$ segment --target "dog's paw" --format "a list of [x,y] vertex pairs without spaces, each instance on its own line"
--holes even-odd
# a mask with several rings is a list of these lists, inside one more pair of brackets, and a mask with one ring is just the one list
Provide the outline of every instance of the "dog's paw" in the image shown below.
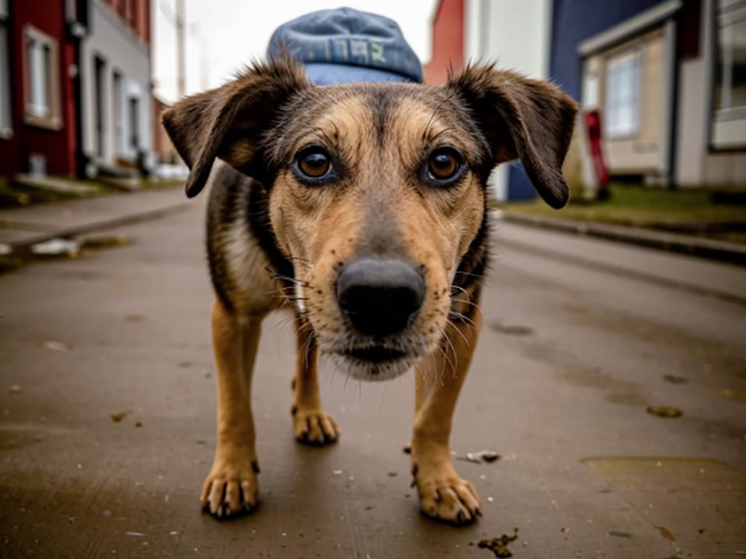
[[416,485],[418,491],[421,511],[427,516],[456,525],[465,525],[476,521],[478,517],[482,515],[482,505],[477,492],[472,484],[458,476],[451,464],[429,471],[425,469],[418,471],[417,465],[413,467],[413,485]]
[[204,483],[200,500],[203,510],[220,519],[233,517],[253,511],[258,506],[258,490],[257,475],[259,471],[258,463],[254,460],[248,460],[239,464],[215,463]]
[[336,421],[331,415],[320,409],[310,410],[304,410],[295,406],[292,411],[294,423],[294,431],[296,440],[302,443],[315,446],[321,446],[336,442],[340,435],[340,430]]

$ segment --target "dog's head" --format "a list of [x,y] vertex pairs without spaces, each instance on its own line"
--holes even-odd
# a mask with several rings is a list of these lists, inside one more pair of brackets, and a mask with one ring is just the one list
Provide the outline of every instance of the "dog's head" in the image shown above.
[[370,380],[390,378],[405,372],[416,359],[435,350],[444,334],[451,306],[453,278],[471,251],[482,250],[487,241],[486,182],[494,165],[519,158],[541,197],[553,207],[564,206],[570,193],[560,171],[571,137],[577,105],[553,85],[487,66],[470,67],[442,87],[395,83],[355,84],[321,87],[310,86],[300,65],[284,58],[267,64],[257,65],[220,88],[184,99],[163,116],[166,129],[191,171],[185,190],[190,198],[202,191],[216,156],[262,183],[267,191],[270,223],[280,250],[293,264],[297,311],[307,315],[322,350],[341,357],[351,375]]

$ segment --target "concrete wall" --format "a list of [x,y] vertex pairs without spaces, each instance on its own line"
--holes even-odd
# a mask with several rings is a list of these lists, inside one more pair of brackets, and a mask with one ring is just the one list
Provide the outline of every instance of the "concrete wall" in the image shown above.
[[[112,165],[117,158],[136,162],[137,150],[130,146],[131,127],[128,109],[130,98],[137,98],[139,102],[138,120],[139,126],[140,147],[151,159],[153,147],[153,132],[152,119],[154,113],[150,88],[151,70],[149,46],[124,21],[111,7],[100,0],[92,0],[91,35],[84,43],[82,56],[83,72],[83,137],[84,151],[91,161]],[[100,158],[97,154],[96,125],[96,57],[100,57],[105,63],[103,86],[104,98],[104,153]],[[113,85],[115,72],[121,76],[121,129],[117,132],[115,128],[114,94]]]

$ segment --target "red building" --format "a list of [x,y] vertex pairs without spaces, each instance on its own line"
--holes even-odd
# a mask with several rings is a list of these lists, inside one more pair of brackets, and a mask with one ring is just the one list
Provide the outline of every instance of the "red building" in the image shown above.
[[6,99],[0,111],[9,113],[0,117],[3,124],[0,136],[0,176],[10,176],[35,170],[45,170],[50,174],[73,175],[76,171],[77,133],[75,111],[74,80],[76,69],[75,41],[69,27],[65,0],[12,0],[3,3],[3,29],[0,39],[6,43],[0,48],[0,70],[9,77],[0,86],[6,89],[0,97]]
[[424,73],[425,83],[434,84],[442,84],[446,81],[449,69],[456,71],[463,69],[465,56],[464,41],[464,20],[465,0],[440,0],[436,6],[432,23],[432,51],[431,60],[424,67]]
[[114,167],[121,159],[131,165],[147,157],[152,149],[152,118],[150,44],[151,33],[150,0],[0,0],[0,177],[12,177],[20,173],[39,173],[87,176],[102,166]]

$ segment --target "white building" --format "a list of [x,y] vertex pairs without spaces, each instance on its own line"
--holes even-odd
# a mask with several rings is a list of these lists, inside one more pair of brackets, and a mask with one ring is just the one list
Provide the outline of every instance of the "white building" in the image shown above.
[[[538,79],[547,79],[549,71],[549,50],[551,31],[552,0],[464,0],[465,18],[465,58],[469,61],[496,61],[500,68],[513,69],[530,77]],[[495,197],[499,200],[507,200],[508,180],[510,165],[500,165],[493,173],[490,181]]]
[[153,104],[151,92],[150,19],[150,0],[91,0],[90,34],[83,44],[82,61],[83,67],[83,150],[89,161],[88,174],[95,175],[100,170],[120,166],[137,166],[139,161],[149,167],[152,163],[153,143]]

